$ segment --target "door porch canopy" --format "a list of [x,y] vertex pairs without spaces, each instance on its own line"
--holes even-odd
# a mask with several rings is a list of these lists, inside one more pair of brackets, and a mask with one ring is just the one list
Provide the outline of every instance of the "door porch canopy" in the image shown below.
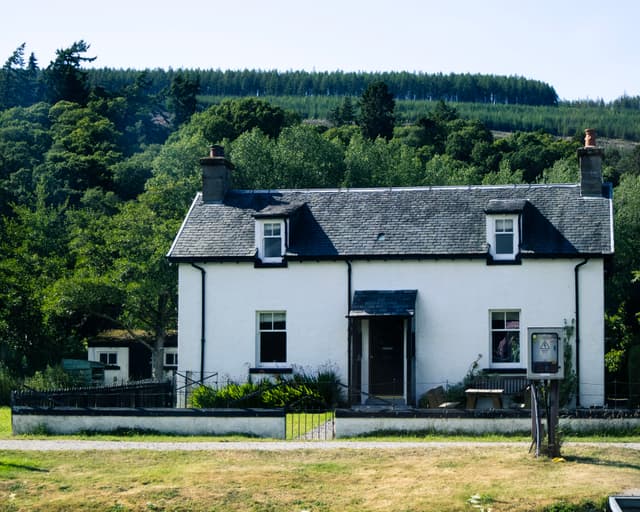
[[353,299],[348,318],[384,317],[400,317],[409,318],[414,316],[415,312],[415,303],[417,295],[417,290],[356,290]]

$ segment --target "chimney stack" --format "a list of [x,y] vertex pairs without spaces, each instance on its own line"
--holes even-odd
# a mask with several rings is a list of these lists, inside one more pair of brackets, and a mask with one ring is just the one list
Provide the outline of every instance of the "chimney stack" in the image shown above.
[[224,156],[224,147],[213,144],[210,148],[210,152],[209,156],[200,159],[203,183],[202,196],[204,202],[222,202],[231,185],[231,173],[233,166]]
[[585,129],[585,146],[577,150],[579,162],[581,181],[581,195],[584,197],[602,197],[602,163],[603,149],[596,146],[596,139],[595,130],[591,129]]

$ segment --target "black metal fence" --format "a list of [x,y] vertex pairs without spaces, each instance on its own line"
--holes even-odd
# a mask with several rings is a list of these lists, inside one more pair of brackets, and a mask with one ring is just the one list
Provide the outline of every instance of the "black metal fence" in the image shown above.
[[319,440],[331,440],[335,438],[335,409],[312,409],[310,408],[301,410],[297,409],[287,409],[285,417],[285,439],[290,440],[308,441]]
[[162,382],[148,382],[144,381],[125,385],[94,387],[83,387],[42,391],[30,390],[12,391],[11,406],[44,407],[75,407],[80,408],[103,407],[142,408],[161,407],[173,407],[175,400],[174,385],[172,381]]
[[611,380],[606,383],[606,403],[608,407],[617,408],[635,408],[640,407],[640,380],[631,381],[615,380]]

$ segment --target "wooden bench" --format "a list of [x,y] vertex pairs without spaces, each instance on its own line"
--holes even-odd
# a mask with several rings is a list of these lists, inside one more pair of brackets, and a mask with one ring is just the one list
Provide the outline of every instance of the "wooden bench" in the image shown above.
[[465,390],[467,400],[466,409],[475,409],[476,407],[478,398],[491,398],[493,407],[495,409],[502,409],[502,395],[504,391],[503,389],[487,389],[471,388]]

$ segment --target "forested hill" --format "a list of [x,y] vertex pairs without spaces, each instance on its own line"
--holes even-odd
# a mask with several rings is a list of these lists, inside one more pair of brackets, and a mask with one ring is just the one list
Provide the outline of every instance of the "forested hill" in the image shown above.
[[[216,96],[360,96],[369,84],[376,81],[384,81],[397,99],[416,100],[439,100],[457,102],[545,106],[556,105],[558,101],[556,92],[552,86],[543,82],[516,76],[504,76],[473,74],[434,74],[403,72],[354,72],[334,71],[330,72],[238,70],[169,70],[155,69],[145,71],[155,93],[168,88],[177,73],[181,73],[191,80],[199,80],[200,94]],[[120,90],[134,82],[139,71],[104,68],[88,70],[91,84],[111,90]]]

